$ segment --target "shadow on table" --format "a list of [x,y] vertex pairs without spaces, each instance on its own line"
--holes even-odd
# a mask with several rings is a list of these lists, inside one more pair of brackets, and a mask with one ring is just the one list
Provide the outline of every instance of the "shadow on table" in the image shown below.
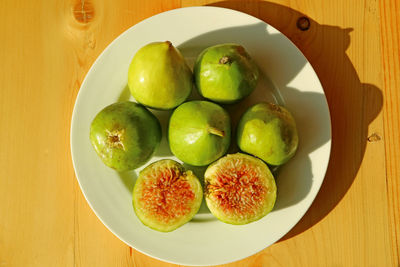
[[[383,97],[380,89],[373,85],[361,83],[355,69],[346,52],[350,44],[350,34],[353,29],[343,29],[336,26],[322,25],[309,18],[309,29],[302,31],[296,25],[299,18],[306,15],[287,7],[269,2],[245,1],[224,1],[211,4],[213,6],[225,7],[244,12],[259,18],[285,34],[304,54],[315,70],[322,84],[330,107],[332,128],[332,143],[331,156],[326,176],[321,188],[313,204],[298,224],[285,236],[281,240],[288,239],[308,229],[324,218],[340,201],[353,183],[363,158],[368,137],[368,126],[382,109]],[[291,90],[290,93],[297,93],[299,97],[311,98],[311,101],[320,101],[323,95],[313,94],[303,95],[288,85],[303,66],[299,64],[291,67],[286,75],[287,87],[279,90]],[[327,141],[323,136],[321,140],[313,140],[307,149],[311,151]],[[309,192],[306,190],[299,195],[304,196]],[[287,203],[283,206],[291,205],[295,203]],[[292,185],[294,191],[297,185]],[[301,200],[295,198],[295,202]]]

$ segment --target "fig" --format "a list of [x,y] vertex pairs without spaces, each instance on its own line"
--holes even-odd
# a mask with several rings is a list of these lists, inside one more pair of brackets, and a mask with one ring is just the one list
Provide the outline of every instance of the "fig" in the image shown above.
[[137,51],[131,62],[128,73],[128,84],[131,93],[137,102],[149,107],[157,109],[172,109],[184,102],[190,94],[193,86],[193,82],[192,73],[185,60],[178,49],[173,46],[171,42],[167,41],[165,42],[156,42],[148,44]]
[[169,145],[172,153],[178,158],[189,165],[198,166],[204,166],[214,161],[225,154],[230,145],[231,131],[230,119],[228,114],[220,105],[207,101],[190,101],[179,106],[172,114],[169,121],[168,134]]
[[229,154],[209,166],[206,171],[204,176],[205,182],[205,199],[208,207],[212,214],[220,220],[226,223],[239,225],[249,223],[260,219],[266,215],[273,209],[276,199],[276,187],[275,180],[267,165],[262,161],[252,156],[238,153],[234,154]]
[[228,104],[236,102],[248,96],[256,87],[259,75],[257,66],[244,47],[238,44],[228,43],[230,44],[221,44],[210,47],[204,50],[197,58],[194,68],[194,75],[196,87],[201,95],[206,98],[215,102]]
[[260,158],[269,164],[277,166],[285,163],[294,156],[298,146],[298,134],[295,121],[290,112],[282,106],[270,103],[258,103],[246,110],[240,119],[237,130],[237,142],[240,149],[245,152],[251,154]]
[[161,127],[157,118],[143,106],[133,102],[126,101],[112,104],[106,107],[97,114],[91,124],[90,133],[90,140],[96,152],[104,163],[106,165],[118,171],[125,171],[134,169],[144,164],[152,156],[159,144],[161,139]]
[[151,164],[141,171],[133,189],[133,205],[135,213],[143,224],[155,230],[165,232],[172,231],[183,225],[192,219],[199,209],[203,198],[203,193],[201,185],[197,177],[190,170],[186,171],[182,165],[175,161],[167,159],[164,159]]

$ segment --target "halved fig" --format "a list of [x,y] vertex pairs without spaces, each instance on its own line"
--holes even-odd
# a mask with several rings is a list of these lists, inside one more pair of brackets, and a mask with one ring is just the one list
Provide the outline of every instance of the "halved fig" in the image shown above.
[[241,225],[249,223],[260,219],[269,213],[273,208],[276,198],[276,187],[275,180],[267,165],[261,160],[251,156],[239,153],[234,154],[230,154],[220,159],[208,167],[205,173],[205,196],[206,202],[212,214],[225,223]]
[[198,211],[202,202],[203,194],[201,185],[197,177],[190,170],[186,171],[183,166],[175,161],[166,159],[155,162],[151,164],[141,171],[134,187],[133,192],[133,207],[138,217],[143,224],[155,230],[166,232],[172,231],[191,220]]

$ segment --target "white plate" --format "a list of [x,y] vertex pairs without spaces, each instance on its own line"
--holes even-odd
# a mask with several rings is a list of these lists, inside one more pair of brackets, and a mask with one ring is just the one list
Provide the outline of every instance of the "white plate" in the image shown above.
[[[106,227],[128,245],[148,255],[164,261],[185,265],[213,265],[231,262],[250,256],[274,243],[286,234],[302,217],[313,201],[323,181],[329,160],[331,143],[330,115],[324,92],[316,74],[306,59],[290,40],[274,28],[258,19],[243,13],[227,9],[212,7],[191,7],[169,11],[149,18],[130,28],[111,43],[98,58],[86,76],[78,95],[73,113],[71,129],[71,145],[72,157],[76,175],[82,190],[90,206]],[[296,156],[280,170],[277,176],[278,198],[274,210],[261,220],[244,226],[236,226],[223,223],[214,218],[204,204],[192,221],[171,233],[161,233],[145,227],[138,219],[133,210],[131,192],[137,171],[120,174],[105,166],[95,152],[90,143],[89,134],[90,124],[94,117],[102,108],[116,101],[131,98],[127,89],[127,71],[132,57],[139,48],[150,42],[169,40],[180,49],[190,65],[202,49],[215,44],[230,42],[242,44],[256,61],[263,75],[255,92],[242,103],[227,107],[235,121],[244,109],[252,103],[265,100],[284,104],[293,114],[297,122],[300,142]],[[172,159],[165,136],[166,126],[170,112],[155,112],[163,126],[163,139],[161,145],[152,161],[167,157]]]

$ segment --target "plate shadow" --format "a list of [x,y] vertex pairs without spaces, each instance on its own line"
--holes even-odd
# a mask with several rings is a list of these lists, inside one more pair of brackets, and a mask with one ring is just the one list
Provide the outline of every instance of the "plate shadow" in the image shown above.
[[[352,185],[362,162],[368,138],[368,126],[376,117],[382,109],[383,97],[381,90],[374,85],[361,82],[355,69],[345,50],[350,46],[352,29],[345,29],[335,26],[321,24],[302,13],[290,8],[277,4],[264,1],[220,1],[209,5],[214,6],[229,8],[250,14],[271,25],[287,36],[302,52],[314,68],[322,84],[330,108],[332,131],[332,142],[330,162],[323,184],[315,200],[307,212],[296,226],[280,240],[285,240],[300,234],[319,222],[332,211],[341,200]],[[290,94],[298,94],[298,97],[311,97],[317,101],[320,96],[316,95],[305,95],[301,96],[299,92],[289,86],[290,81],[295,77],[293,72],[287,73],[287,87],[280,90],[290,90]],[[301,17],[304,22],[304,17],[310,22],[308,30],[297,28],[297,22]],[[324,140],[320,140],[314,143],[319,144]]]

